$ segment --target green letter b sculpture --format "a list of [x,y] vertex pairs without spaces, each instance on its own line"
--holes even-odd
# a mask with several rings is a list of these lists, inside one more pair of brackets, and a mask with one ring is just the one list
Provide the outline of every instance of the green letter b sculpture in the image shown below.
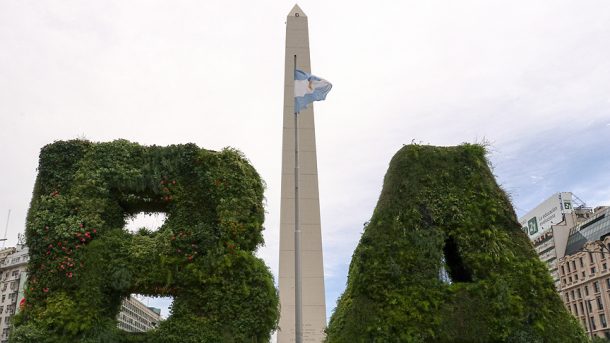
[[[26,236],[30,255],[28,284],[20,314],[16,317],[11,342],[183,342],[267,342],[278,321],[278,299],[271,274],[262,261],[254,256],[254,251],[262,242],[263,204],[263,184],[255,170],[238,152],[228,149],[218,152],[201,149],[192,144],[163,147],[147,147],[121,140],[103,144],[75,140],[57,142],[42,148],[36,184],[27,221]],[[123,299],[133,293],[154,296],[170,296],[174,298],[171,316],[149,333],[128,333],[117,329],[116,317]],[[141,213],[163,212],[168,216],[161,228],[154,232],[144,229],[133,234],[124,229],[126,219]]]

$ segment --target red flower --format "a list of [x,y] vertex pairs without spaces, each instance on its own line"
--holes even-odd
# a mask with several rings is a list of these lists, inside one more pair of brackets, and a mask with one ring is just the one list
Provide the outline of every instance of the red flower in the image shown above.
[[93,232],[94,234],[98,232],[97,231],[96,229],[93,229]]
[[66,276],[69,278],[72,278],[73,275],[72,272],[68,272],[67,274],[66,272]]
[[46,293],[50,290],[49,289],[45,287],[44,289],[43,287],[43,292]]

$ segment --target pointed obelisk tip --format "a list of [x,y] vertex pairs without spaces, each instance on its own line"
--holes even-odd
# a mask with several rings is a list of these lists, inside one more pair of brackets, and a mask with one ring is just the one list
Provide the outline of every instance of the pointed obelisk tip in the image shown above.
[[290,17],[307,17],[306,15],[298,5],[299,4],[295,4],[295,5],[288,15]]

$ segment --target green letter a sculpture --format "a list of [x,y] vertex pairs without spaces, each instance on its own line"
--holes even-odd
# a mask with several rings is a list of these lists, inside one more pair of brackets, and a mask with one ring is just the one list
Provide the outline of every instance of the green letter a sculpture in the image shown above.
[[554,287],[546,266],[540,261],[527,237],[522,231],[508,198],[498,186],[488,166],[483,146],[465,144],[457,147],[405,146],[392,159],[377,206],[354,253],[349,272],[347,288],[341,297],[327,329],[327,343],[380,342],[578,342],[587,341],[578,323],[565,309]]

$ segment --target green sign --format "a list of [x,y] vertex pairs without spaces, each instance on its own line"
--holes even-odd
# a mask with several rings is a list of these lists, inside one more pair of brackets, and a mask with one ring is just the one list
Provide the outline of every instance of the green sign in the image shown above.
[[538,232],[538,226],[537,219],[538,218],[534,217],[528,221],[529,235],[532,235]]

